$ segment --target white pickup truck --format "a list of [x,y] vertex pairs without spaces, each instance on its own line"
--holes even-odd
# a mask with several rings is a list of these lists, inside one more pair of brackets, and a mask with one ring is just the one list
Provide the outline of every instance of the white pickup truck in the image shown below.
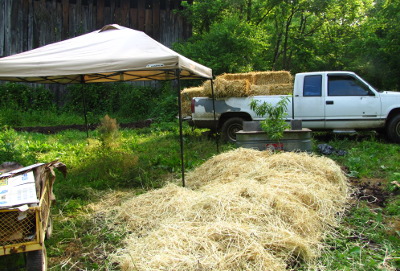
[[[315,130],[351,131],[358,130],[380,130],[385,131],[389,139],[394,142],[400,143],[400,92],[378,91],[356,74],[352,72],[338,71],[330,72],[316,72],[298,73],[295,77],[293,93],[287,108],[288,119],[298,119],[302,120],[303,127]],[[250,109],[250,102],[254,99],[274,104],[281,99],[281,95],[263,96],[220,98],[214,100],[204,97],[196,97],[192,99],[192,117],[189,125],[200,128],[207,128],[220,131],[225,139],[232,142],[236,140],[236,132],[242,129],[242,121],[263,120]],[[213,109],[215,104],[215,115]]]

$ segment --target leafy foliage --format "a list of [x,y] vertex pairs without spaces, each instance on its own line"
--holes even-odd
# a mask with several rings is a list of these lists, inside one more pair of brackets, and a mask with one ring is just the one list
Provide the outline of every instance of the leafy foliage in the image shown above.
[[286,109],[287,111],[287,106],[289,102],[289,97],[285,96],[280,99],[275,105],[267,102],[260,103],[260,101],[256,100],[252,100],[250,104],[250,108],[259,116],[267,118],[261,121],[261,128],[267,133],[268,137],[274,140],[278,141],[283,138],[283,134],[284,130],[289,128],[290,126],[285,120],[287,114]]
[[30,87],[29,85],[16,83],[5,83],[0,85],[0,108],[5,108],[11,110],[33,111],[36,110],[46,110],[50,109],[54,106],[53,101],[53,96],[51,92],[47,89],[43,87]]
[[261,69],[267,67],[266,59],[262,57],[266,49],[261,37],[261,33],[249,23],[241,21],[237,15],[224,18],[220,23],[215,23],[210,26],[210,31],[197,35],[190,39],[185,43],[175,44],[174,49],[198,62],[210,67],[213,69],[214,74],[219,74],[225,72],[244,72]]
[[13,130],[8,128],[0,129],[0,163],[8,161],[11,162],[16,162],[22,165],[26,165],[33,164],[36,160],[34,153],[31,153],[30,150],[31,146],[30,141],[25,142],[22,140],[20,135]]
[[379,88],[400,90],[400,78],[397,74],[399,69],[399,44],[400,6],[398,1],[386,0],[379,1],[365,0],[338,0],[316,1],[299,0],[295,1],[261,0],[198,0],[187,6],[182,12],[193,23],[194,33],[192,38],[175,46],[176,50],[193,59],[212,68],[216,75],[226,72],[239,72],[252,70],[288,70],[293,73],[320,70],[354,70]]

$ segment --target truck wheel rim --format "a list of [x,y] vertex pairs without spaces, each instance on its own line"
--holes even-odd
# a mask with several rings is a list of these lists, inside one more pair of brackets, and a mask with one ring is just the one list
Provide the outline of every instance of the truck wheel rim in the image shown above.
[[233,125],[229,131],[229,137],[232,139],[236,140],[236,132],[240,131],[241,130],[241,126],[239,125]]

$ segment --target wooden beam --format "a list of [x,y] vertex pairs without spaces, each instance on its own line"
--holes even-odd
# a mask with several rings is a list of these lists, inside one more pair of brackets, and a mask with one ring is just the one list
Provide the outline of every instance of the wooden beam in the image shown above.
[[120,24],[124,26],[129,27],[129,11],[130,1],[126,0],[123,0],[121,4],[121,9],[120,13],[121,15]]
[[104,26],[104,4],[105,6],[104,0],[97,0],[97,6],[96,23],[96,27],[99,29]]
[[160,37],[160,0],[153,0],[153,38],[159,41]]
[[145,0],[138,0],[138,28],[140,31],[144,31],[145,29]]
[[62,3],[62,36],[61,34],[62,40],[69,38],[69,0],[63,0]]

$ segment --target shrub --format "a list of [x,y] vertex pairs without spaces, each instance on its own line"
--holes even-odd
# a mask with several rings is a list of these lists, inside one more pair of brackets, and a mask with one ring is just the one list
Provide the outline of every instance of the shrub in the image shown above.
[[16,83],[6,83],[4,84],[0,84],[0,108],[4,109],[25,111],[38,110],[45,110],[54,109],[54,105],[53,100],[54,96],[49,90],[41,86],[36,87],[32,87],[26,84]]

